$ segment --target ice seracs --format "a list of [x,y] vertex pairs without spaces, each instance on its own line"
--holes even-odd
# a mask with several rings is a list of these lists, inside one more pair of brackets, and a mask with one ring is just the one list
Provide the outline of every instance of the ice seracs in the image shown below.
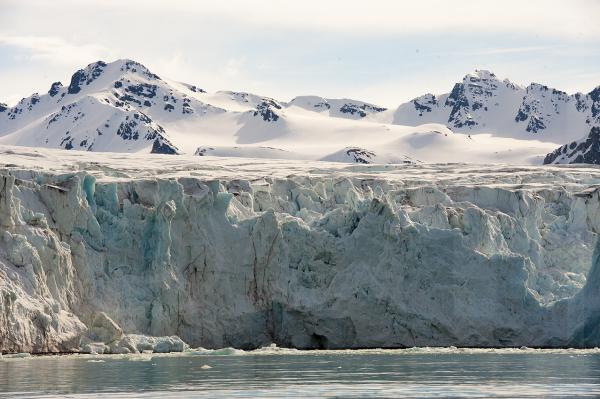
[[[141,154],[96,153],[0,146],[0,350],[12,352],[83,351],[93,353],[119,353],[181,350],[184,346],[255,348],[270,344],[301,348],[341,348],[439,346],[593,346],[600,344],[597,316],[599,298],[595,285],[598,278],[597,244],[600,172],[594,167],[555,166],[517,167],[486,165],[413,163],[394,165],[262,159]],[[353,147],[354,155],[366,156],[369,151]],[[432,132],[441,141],[446,136]]]

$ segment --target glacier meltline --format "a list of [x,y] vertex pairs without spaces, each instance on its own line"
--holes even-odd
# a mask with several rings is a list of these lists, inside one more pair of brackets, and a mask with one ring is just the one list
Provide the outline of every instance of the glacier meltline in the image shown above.
[[428,346],[597,346],[600,340],[599,253],[594,251],[600,226],[600,168],[578,166],[515,167],[454,164],[361,165],[287,160],[256,160],[191,156],[95,154],[0,146],[0,350],[14,352],[81,351],[95,353],[122,353],[152,350],[159,352],[183,350],[186,342],[193,346],[253,348],[268,344],[301,348],[338,348]]

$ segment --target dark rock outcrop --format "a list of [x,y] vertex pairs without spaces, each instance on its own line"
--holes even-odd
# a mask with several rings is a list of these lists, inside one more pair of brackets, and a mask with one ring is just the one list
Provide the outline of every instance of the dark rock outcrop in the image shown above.
[[80,92],[82,84],[88,85],[100,76],[107,65],[104,61],[99,61],[89,65],[84,69],[79,70],[73,74],[68,90],[68,94],[76,94]]
[[48,92],[51,98],[52,97],[56,96],[58,94],[60,90],[63,86],[61,82],[54,82]]
[[164,138],[156,138],[154,142],[153,141],[153,146],[151,152],[153,154],[163,154],[174,155],[178,154],[177,148]]
[[600,164],[600,127],[593,127],[590,131],[589,135],[584,139],[580,141],[574,141],[568,144],[563,145],[551,153],[547,154],[544,160],[543,164],[560,164],[564,163],[571,164],[577,163],[596,164]]

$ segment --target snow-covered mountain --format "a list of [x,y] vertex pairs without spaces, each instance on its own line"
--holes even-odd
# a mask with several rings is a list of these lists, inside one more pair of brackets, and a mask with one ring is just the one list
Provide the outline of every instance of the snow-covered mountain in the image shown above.
[[[168,85],[141,65],[131,61],[116,62],[109,65],[100,61],[90,65],[74,74],[69,85],[65,87],[59,82],[53,83],[47,93],[42,95],[36,93],[0,113],[0,133],[3,142],[13,144],[57,148],[102,151],[135,152],[141,151],[169,153],[175,153],[178,149],[167,139],[165,129],[154,121],[150,114],[155,114],[159,105],[165,114],[169,111],[168,107],[171,91]],[[162,103],[156,102],[160,94]],[[193,104],[200,109],[200,104]]]
[[[135,61],[120,60],[109,64],[99,61],[76,72],[67,88],[58,82],[52,84],[48,92],[42,95],[36,93],[10,108],[3,104],[0,109],[0,134],[2,143],[10,144],[94,151],[166,153],[195,152],[202,155],[205,144],[229,144],[235,156],[235,144],[253,144],[267,141],[290,132],[287,108],[307,109],[339,118],[358,119],[386,109],[359,101],[327,99],[315,97],[299,97],[286,104],[271,98],[245,93],[226,91],[209,94],[197,86],[165,80]],[[224,132],[233,138],[227,143],[209,136],[223,136]]]
[[582,138],[594,126],[600,124],[600,86],[588,94],[578,93],[572,95],[537,83],[524,87],[507,80],[501,80],[489,71],[479,70],[472,74],[466,75],[461,83],[456,83],[451,92],[437,96],[432,94],[426,94],[398,107],[393,114],[393,123],[411,125],[426,123],[440,123],[445,124],[454,131],[472,134],[487,133],[495,136],[522,139],[536,138],[540,140],[561,143]]
[[492,72],[480,71],[466,76],[450,93],[438,96],[427,94],[393,109],[351,99],[333,99],[314,96],[299,96],[287,102],[256,94],[228,91],[209,93],[199,87],[162,78],[134,60],[120,60],[110,63],[98,61],[74,73],[67,87],[56,81],[45,94],[35,93],[11,107],[0,103],[0,144],[112,152],[130,152],[318,160],[367,163],[442,162],[471,162],[542,163],[545,155],[564,142],[578,139],[600,121],[600,102],[597,93],[568,95],[535,83],[525,88],[507,81],[499,81]]

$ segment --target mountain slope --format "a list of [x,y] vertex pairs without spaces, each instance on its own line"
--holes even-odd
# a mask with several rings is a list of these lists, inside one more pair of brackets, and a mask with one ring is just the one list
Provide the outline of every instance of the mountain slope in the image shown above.
[[544,164],[570,164],[577,163],[600,164],[600,86],[589,93],[587,97],[591,102],[581,102],[583,111],[589,112],[589,116],[587,120],[588,124],[594,125],[587,135],[582,138],[563,145],[547,155],[544,159]]
[[577,163],[600,164],[600,127],[593,127],[590,131],[589,135],[580,140],[572,141],[571,143],[563,145],[547,155],[544,159],[544,164],[572,164]]

